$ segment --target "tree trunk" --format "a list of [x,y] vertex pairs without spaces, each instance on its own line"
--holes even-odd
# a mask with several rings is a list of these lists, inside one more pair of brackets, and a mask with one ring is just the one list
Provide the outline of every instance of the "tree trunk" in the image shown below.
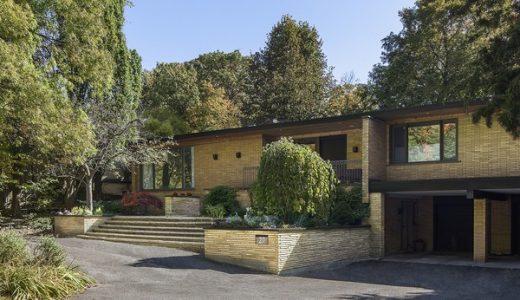
[[7,190],[3,190],[1,191],[0,192],[0,215],[4,212],[8,211],[7,210],[7,206],[10,192]]
[[76,180],[71,178],[67,178],[64,182],[63,189],[64,187],[64,205],[66,209],[70,211],[74,205],[76,200],[76,196],[78,191],[78,184]]
[[96,172],[96,174],[94,176],[94,180],[93,185],[94,183],[94,200],[97,201],[101,200],[102,196],[102,179],[103,173],[101,172]]
[[92,213],[94,213],[94,209],[93,192],[93,176],[89,174],[86,178],[85,186],[86,196],[86,202],[88,207]]
[[10,212],[12,217],[18,217],[21,215],[20,206],[20,191],[18,188],[14,188],[13,191],[11,199],[11,212]]

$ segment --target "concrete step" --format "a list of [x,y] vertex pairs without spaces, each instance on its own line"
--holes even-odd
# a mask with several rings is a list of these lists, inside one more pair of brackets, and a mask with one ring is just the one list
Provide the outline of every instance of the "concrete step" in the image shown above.
[[86,235],[79,235],[78,237],[83,239],[100,240],[116,242],[135,244],[139,245],[156,246],[175,248],[190,251],[198,252],[202,252],[204,248],[204,242],[192,242],[170,241],[166,241],[155,239],[137,239],[133,238],[111,237],[104,236]]
[[153,227],[147,228],[148,230],[125,229],[115,228],[106,228],[100,227],[102,228],[96,228],[92,229],[92,232],[112,233],[129,234],[146,235],[169,236],[178,236],[195,237],[199,237],[203,238],[205,233],[201,230],[202,231],[156,231]]
[[200,217],[180,216],[114,216],[111,220],[126,221],[143,221],[166,222],[205,222],[212,223],[213,219],[209,217]]
[[167,226],[176,227],[208,227],[214,224],[210,222],[204,222],[182,221],[170,221],[166,222],[162,221],[157,221],[125,220],[116,220],[112,219],[105,222],[105,224],[120,225],[148,226],[169,227]]
[[115,229],[132,230],[153,231],[157,231],[180,232],[190,232],[203,233],[204,229],[201,227],[179,227],[169,226],[165,227],[157,226],[148,226],[130,225],[126,225],[108,224],[100,224],[97,228]]
[[205,237],[194,237],[176,236],[156,235],[152,235],[130,234],[117,233],[97,232],[90,231],[85,234],[87,236],[109,237],[112,238],[122,238],[150,240],[172,241],[187,242],[203,242]]

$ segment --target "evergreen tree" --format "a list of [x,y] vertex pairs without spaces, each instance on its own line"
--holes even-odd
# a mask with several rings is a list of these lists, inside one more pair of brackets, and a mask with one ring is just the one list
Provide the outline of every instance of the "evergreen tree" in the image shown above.
[[324,106],[327,90],[332,80],[325,56],[322,51],[322,41],[319,36],[317,30],[306,22],[298,22],[286,14],[273,28],[268,37],[265,48],[253,55],[253,63],[251,68],[252,88],[250,103],[243,106],[243,111],[250,119],[251,123],[262,123],[273,119],[284,120],[299,120],[317,117],[323,114]]

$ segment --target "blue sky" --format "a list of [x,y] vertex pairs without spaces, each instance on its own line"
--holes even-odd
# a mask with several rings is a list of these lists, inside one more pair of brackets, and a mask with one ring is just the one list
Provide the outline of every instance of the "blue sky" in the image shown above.
[[408,0],[250,0],[132,0],[134,7],[127,8],[125,14],[126,21],[124,28],[129,47],[137,50],[143,59],[143,67],[150,70],[159,62],[180,62],[194,59],[200,54],[218,50],[227,52],[239,49],[244,54],[255,52],[265,45],[266,37],[275,23],[285,14],[291,14],[295,19],[307,21],[317,29],[323,41],[323,50],[328,60],[329,65],[334,67],[334,74],[337,79],[352,71],[360,82],[365,82],[372,66],[380,60],[381,48],[381,40],[392,31],[397,32],[401,29],[398,11],[404,7],[411,7],[415,1]]

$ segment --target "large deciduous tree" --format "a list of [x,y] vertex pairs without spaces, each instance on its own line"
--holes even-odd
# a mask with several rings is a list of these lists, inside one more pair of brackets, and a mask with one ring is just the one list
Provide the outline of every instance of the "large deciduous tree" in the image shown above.
[[243,108],[253,123],[260,123],[274,119],[283,120],[298,120],[312,118],[322,115],[328,87],[332,80],[322,48],[322,41],[319,36],[317,30],[306,22],[297,22],[292,17],[285,15],[273,28],[269,34],[265,47],[259,52],[254,54],[251,74],[253,82],[252,98],[247,106]]

